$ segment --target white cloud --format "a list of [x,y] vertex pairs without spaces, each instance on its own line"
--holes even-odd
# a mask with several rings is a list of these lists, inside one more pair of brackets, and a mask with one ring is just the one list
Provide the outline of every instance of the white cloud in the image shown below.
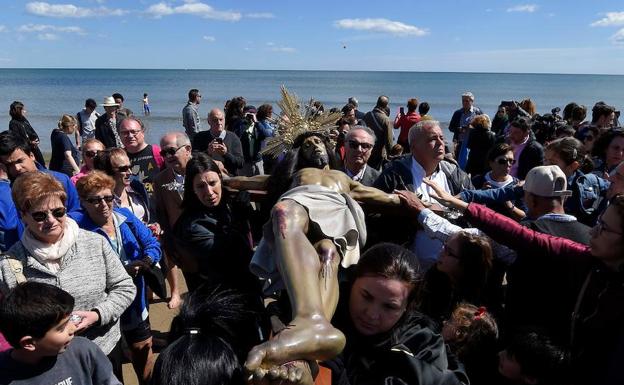
[[607,26],[617,26],[624,25],[624,12],[608,12],[605,17],[590,24],[590,25],[595,27],[598,26],[602,27]]
[[511,7],[507,9],[507,12],[522,12],[531,13],[535,12],[538,8],[538,5],[534,4],[522,4],[524,5],[519,5]]
[[107,16],[122,16],[128,13],[128,11],[120,9],[112,9],[105,7],[89,8],[79,7],[72,4],[51,4],[44,2],[31,2],[26,4],[26,11],[31,14],[47,17],[66,18],[81,18]]
[[274,14],[267,12],[263,12],[259,13],[249,13],[245,14],[246,19],[247,18],[262,19],[270,19],[275,18]]
[[343,19],[335,21],[334,24],[337,28],[346,29],[363,30],[391,34],[397,36],[423,36],[429,34],[428,30],[396,21],[381,18],[375,19],[368,18],[366,19]]
[[7,32],[8,30],[8,28],[4,25],[0,25],[0,33]]
[[215,42],[216,40],[216,38],[212,36],[206,36],[206,35],[202,37],[203,39],[204,40],[210,42]]
[[53,32],[62,33],[66,33],[85,34],[85,32],[82,28],[74,26],[57,26],[41,24],[26,24],[20,26],[17,30],[18,32],[29,33]]
[[58,40],[58,35],[51,33],[41,33],[43,34],[38,34],[37,37],[39,40],[50,41]]
[[149,15],[155,18],[159,18],[176,14],[184,14],[193,15],[209,19],[228,21],[236,21],[240,20],[242,16],[240,12],[226,11],[220,11],[216,10],[211,6],[207,4],[199,2],[188,2],[182,5],[173,7],[164,2],[151,5],[145,12]]
[[620,45],[624,45],[624,28],[622,28],[613,35],[610,39],[613,43]]

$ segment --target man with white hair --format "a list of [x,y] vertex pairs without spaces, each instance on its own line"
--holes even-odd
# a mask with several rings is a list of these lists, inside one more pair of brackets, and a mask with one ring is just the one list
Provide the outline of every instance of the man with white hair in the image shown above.
[[[459,168],[457,164],[445,159],[445,144],[442,130],[438,121],[426,120],[418,123],[409,130],[409,139],[410,153],[394,160],[385,168],[372,186],[386,192],[392,192],[396,190],[409,190],[416,193],[422,201],[433,205],[437,202],[431,196],[432,189],[423,180],[434,181],[446,191],[455,195],[466,189],[474,189],[468,175]],[[442,242],[428,237],[424,231],[418,230],[416,234],[411,248],[418,256],[422,266],[426,270],[435,262],[442,247]]]
[[462,107],[454,112],[448,127],[451,132],[453,132],[453,141],[455,144],[455,155],[461,168],[464,169],[467,159],[468,151],[466,146],[468,129],[469,124],[475,116],[483,114],[479,107],[474,106],[474,95],[470,92],[465,92],[461,95],[462,101]]

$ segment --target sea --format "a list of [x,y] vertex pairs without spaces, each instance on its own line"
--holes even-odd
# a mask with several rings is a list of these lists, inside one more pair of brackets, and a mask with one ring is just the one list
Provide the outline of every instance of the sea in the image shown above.
[[475,94],[475,104],[492,117],[501,101],[531,98],[536,104],[538,113],[547,113],[556,107],[562,108],[571,101],[588,106],[589,112],[596,101],[603,101],[619,109],[624,107],[624,76],[604,75],[413,72],[395,72],[267,70],[202,70],[92,69],[0,69],[0,108],[5,107],[4,127],[8,128],[10,103],[17,99],[26,105],[29,120],[41,138],[42,151],[50,151],[50,134],[62,114],[76,114],[84,105],[85,99],[92,98],[100,104],[106,96],[119,92],[125,97],[125,106],[141,117],[143,92],[149,94],[151,114],[143,119],[147,128],[146,137],[148,142],[156,144],[165,132],[182,129],[181,109],[186,105],[188,90],[198,88],[202,95],[200,109],[205,129],[208,125],[205,119],[209,110],[216,107],[222,108],[226,100],[238,96],[244,96],[249,104],[257,106],[264,103],[272,103],[278,112],[276,104],[280,97],[280,86],[284,85],[304,102],[313,98],[322,102],[327,110],[333,107],[342,107],[350,96],[354,96],[360,101],[359,111],[371,111],[379,95],[387,95],[391,101],[392,119],[401,107],[412,97],[431,104],[430,114],[446,127],[454,111],[461,106],[461,94],[467,90]]

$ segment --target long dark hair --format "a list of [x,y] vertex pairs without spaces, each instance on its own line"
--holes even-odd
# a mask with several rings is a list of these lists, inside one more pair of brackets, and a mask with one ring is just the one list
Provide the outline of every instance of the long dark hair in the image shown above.
[[391,243],[380,243],[375,245],[362,254],[353,272],[352,283],[358,278],[368,276],[380,276],[389,279],[394,279],[405,283],[409,285],[411,290],[408,299],[408,309],[412,309],[420,292],[422,278],[420,266],[418,259],[412,252],[398,245]]
[[605,162],[604,167],[607,168],[606,161],[606,152],[609,146],[614,139],[618,137],[624,137],[624,129],[618,127],[610,130],[600,135],[596,141],[594,145],[592,150],[592,154],[600,159]]
[[237,338],[238,334],[248,334],[250,326],[253,330],[254,314],[248,310],[242,296],[234,292],[204,285],[189,294],[182,307],[179,315],[174,318],[169,336],[170,344],[159,356],[154,368],[152,385],[201,385],[205,384],[244,385],[245,381],[241,363],[251,346],[240,345]]
[[[182,208],[191,210],[204,208],[204,205],[200,201],[196,195],[193,188],[193,183],[195,176],[209,171],[213,171],[219,175],[220,180],[222,180],[222,175],[220,169],[213,159],[203,152],[194,152],[191,159],[188,162],[186,167]],[[223,191],[222,189],[222,195],[220,205],[224,202]]]
[[481,296],[486,284],[489,273],[492,267],[493,259],[493,255],[491,245],[486,237],[472,234],[464,231],[460,231],[457,236],[460,250],[459,261],[463,273],[458,283],[458,289],[463,295],[465,299],[473,301]]

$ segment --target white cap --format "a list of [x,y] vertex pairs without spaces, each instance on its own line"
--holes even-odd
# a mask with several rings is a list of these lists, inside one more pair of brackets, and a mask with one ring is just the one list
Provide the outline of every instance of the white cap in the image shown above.
[[570,190],[566,190],[567,186],[567,178],[561,169],[555,165],[551,165],[549,166],[539,166],[535,167],[529,171],[525,179],[524,190],[535,195],[542,197],[560,197],[571,196],[572,192]]
[[466,91],[468,92],[464,92],[461,96],[463,97],[461,98],[467,97],[474,101],[474,94],[473,96],[472,92]]

